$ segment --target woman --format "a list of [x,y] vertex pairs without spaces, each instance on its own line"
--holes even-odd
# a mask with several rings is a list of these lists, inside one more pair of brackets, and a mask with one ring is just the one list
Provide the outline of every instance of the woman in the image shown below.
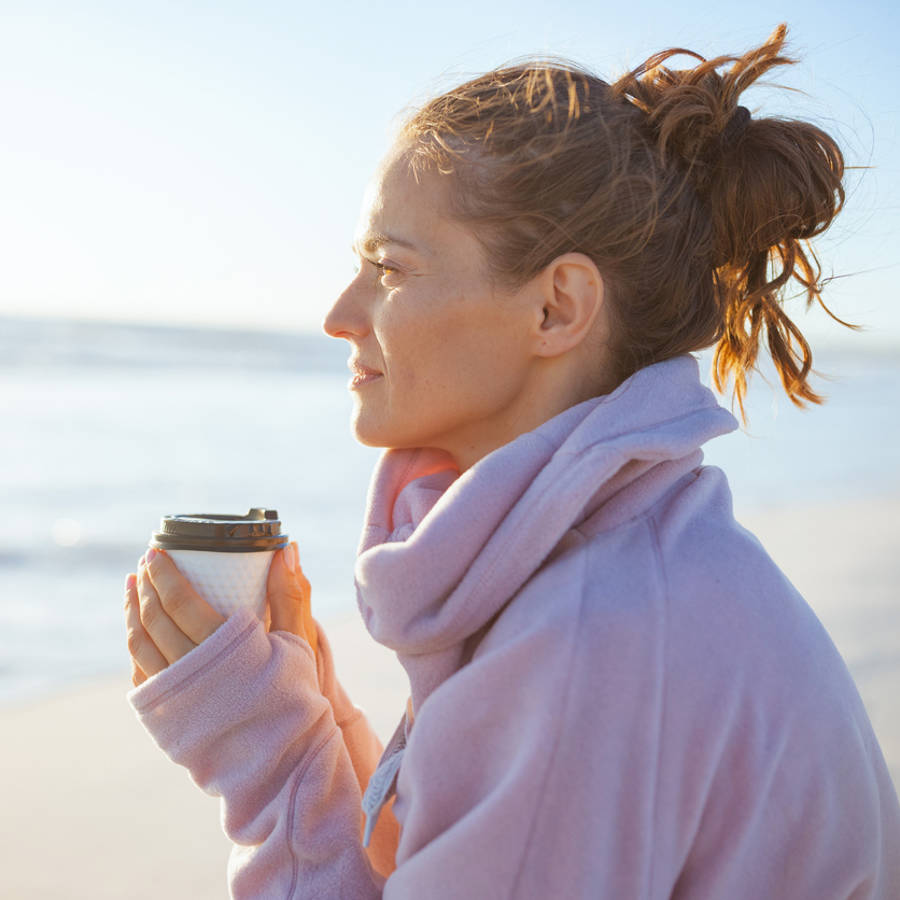
[[246,613],[224,620],[200,599],[163,553],[148,552],[125,588],[135,687],[129,699],[160,746],[207,790],[224,798],[224,827],[235,844],[228,873],[234,897],[549,898],[884,898],[900,896],[900,810],[877,741],[845,666],[815,616],[754,538],[734,521],[725,475],[701,464],[700,444],[737,426],[701,383],[692,353],[715,344],[715,386],[733,379],[739,403],[763,333],[791,400],[819,402],[808,383],[811,350],[780,306],[779,293],[794,278],[819,301],[818,269],[805,241],[825,229],[843,203],[841,152],[829,136],[809,123],[752,117],[738,102],[741,91],[784,59],[784,27],[755,51],[670,72],[665,52],[611,86],[573,67],[537,62],[490,72],[430,102],[407,122],[367,194],[355,243],[360,270],[327,316],[325,330],[350,342],[355,436],[364,443],[387,448],[374,472],[355,575],[361,612],[373,638],[395,649],[410,678],[411,702],[386,752],[336,681],[327,639],[309,615],[309,592],[293,545],[274,561],[269,578],[270,630]]

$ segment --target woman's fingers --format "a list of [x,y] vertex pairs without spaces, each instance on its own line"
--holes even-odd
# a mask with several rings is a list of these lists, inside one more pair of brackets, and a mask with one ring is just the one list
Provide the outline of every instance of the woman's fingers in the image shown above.
[[161,551],[149,549],[140,562],[138,575],[131,574],[126,578],[125,603],[128,648],[132,662],[132,681],[135,687],[185,655],[214,631],[225,621],[224,617],[207,604],[178,570],[170,558]]
[[295,580],[294,571],[297,567],[293,560],[293,544],[290,544],[275,554],[269,570],[267,582],[267,596],[270,615],[270,630],[286,631],[304,637],[302,621],[302,597],[300,589]]
[[150,569],[151,561],[149,552],[138,574],[137,588],[138,592],[141,624],[148,635],[169,664],[184,656],[196,645],[169,616],[164,608],[159,594],[151,578]]
[[168,666],[168,662],[147,634],[140,619],[140,604],[137,588],[137,575],[129,574],[126,579],[125,590],[125,604],[127,645],[132,664],[132,681],[135,686]]
[[[208,638],[226,619],[204,600],[182,574],[169,556],[163,552],[150,549],[147,554],[145,568],[149,583],[160,602],[160,612],[195,646]],[[165,627],[165,620],[160,618],[161,627]]]
[[147,679],[146,675],[135,662],[133,658],[131,662],[132,671],[131,678],[133,686],[137,687]]
[[311,610],[311,587],[300,566],[296,542],[293,542],[275,555],[269,573],[267,585],[268,605],[271,617],[270,630],[282,630],[295,634],[307,640],[315,653],[317,649],[317,633]]

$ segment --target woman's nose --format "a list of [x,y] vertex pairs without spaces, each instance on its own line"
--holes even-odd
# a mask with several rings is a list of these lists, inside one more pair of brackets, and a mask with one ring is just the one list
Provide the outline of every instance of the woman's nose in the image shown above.
[[364,284],[358,274],[337,299],[323,321],[323,330],[330,336],[338,338],[361,337],[369,330],[368,305],[366,301]]

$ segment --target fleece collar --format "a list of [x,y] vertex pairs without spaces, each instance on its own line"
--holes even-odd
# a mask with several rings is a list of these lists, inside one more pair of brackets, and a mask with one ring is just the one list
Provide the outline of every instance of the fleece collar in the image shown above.
[[415,710],[434,689],[464,663],[466,640],[480,631],[542,565],[565,534],[590,518],[596,532],[598,520],[619,521],[641,514],[674,482],[703,461],[700,446],[711,438],[734,430],[738,424],[700,381],[697,360],[682,356],[641,369],[609,394],[581,402],[483,458],[460,476],[448,454],[429,448],[384,451],[373,473],[355,573],[358,603],[368,630],[377,641],[394,649],[409,675]]

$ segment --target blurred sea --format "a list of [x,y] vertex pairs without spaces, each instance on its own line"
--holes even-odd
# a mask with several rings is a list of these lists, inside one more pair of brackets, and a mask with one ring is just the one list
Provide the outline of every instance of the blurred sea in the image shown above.
[[[251,506],[276,507],[290,535],[298,540],[302,564],[313,585],[313,609],[322,620],[355,609],[352,569],[369,476],[379,451],[359,446],[351,437],[346,344],[319,336],[0,317],[0,703],[22,699],[86,676],[127,668],[121,599],[124,574],[133,570],[162,514],[180,512],[245,512]],[[753,381],[749,405],[750,428],[710,442],[705,461],[729,473],[739,519],[741,510],[895,493],[900,487],[900,416],[900,351],[829,350],[817,354],[815,366],[835,379],[816,383],[830,398],[824,407],[801,412],[758,376]],[[709,354],[702,355],[701,368],[708,383]]]

